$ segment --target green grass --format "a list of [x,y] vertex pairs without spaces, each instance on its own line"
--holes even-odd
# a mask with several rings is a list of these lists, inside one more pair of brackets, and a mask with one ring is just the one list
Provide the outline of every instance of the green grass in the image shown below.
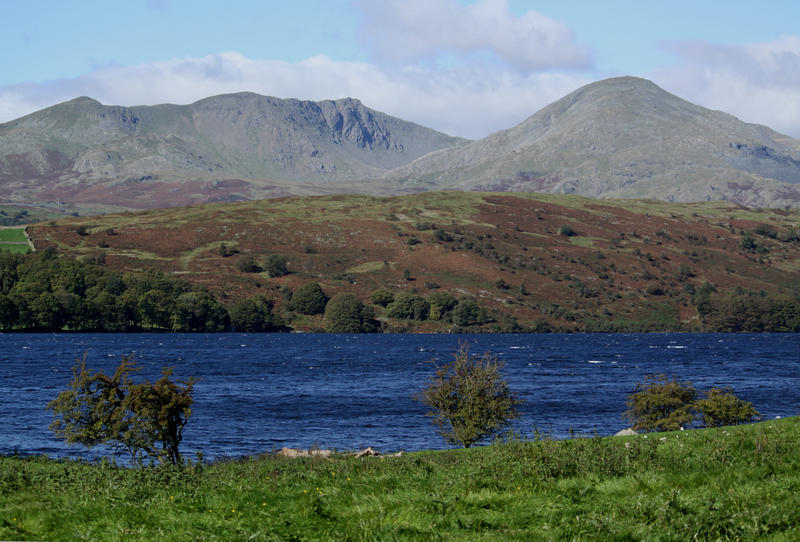
[[569,238],[569,242],[573,245],[586,248],[594,246],[594,242],[592,238],[589,237],[575,236]]
[[0,243],[27,243],[24,233],[24,228],[10,228],[6,229],[0,229]]
[[24,227],[18,228],[0,228],[0,250],[15,253],[27,253],[30,249],[24,234]]
[[24,254],[29,252],[31,250],[27,244],[10,244],[0,243],[0,251],[4,251],[13,253]]
[[340,456],[330,458],[289,459],[271,455],[228,462],[180,467],[125,469],[107,463],[94,465],[38,459],[0,458],[0,539],[71,540],[690,540],[797,540],[800,534],[800,418],[789,418],[754,425],[619,438],[582,438],[566,441],[508,442],[466,450],[428,451],[387,458]]

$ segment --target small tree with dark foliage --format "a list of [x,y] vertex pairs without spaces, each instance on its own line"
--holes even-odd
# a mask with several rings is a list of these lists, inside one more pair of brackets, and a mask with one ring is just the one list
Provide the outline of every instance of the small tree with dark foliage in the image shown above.
[[79,443],[89,448],[101,444],[109,444],[126,450],[135,462],[140,463],[145,455],[164,463],[181,464],[179,445],[182,439],[182,431],[191,414],[193,379],[182,382],[171,381],[172,369],[165,368],[160,379],[152,383],[146,381],[137,384],[132,381],[131,374],[139,370],[132,356],[123,356],[113,376],[109,377],[102,372],[92,373],[86,368],[86,355],[73,366],[73,376],[68,389],[61,392],[47,407],[57,416],[50,427],[56,435],[70,444]]
[[738,398],[730,387],[720,389],[715,387],[705,393],[705,398],[695,402],[695,408],[703,419],[703,424],[707,427],[717,427],[749,423],[759,416],[759,412],[753,407],[752,403]]
[[488,352],[480,356],[470,355],[468,344],[462,343],[452,361],[436,367],[436,372],[417,396],[418,400],[431,409],[428,413],[439,428],[439,432],[448,442],[468,448],[479,441],[497,434],[519,415],[516,407],[523,401],[509,388],[501,373],[504,364]]
[[366,333],[378,331],[378,323],[375,319],[373,308],[364,306],[360,299],[351,294],[341,293],[330,299],[325,307],[324,318],[326,331],[333,333]]
[[640,431],[672,431],[691,424],[694,418],[693,406],[696,395],[696,391],[690,382],[678,382],[674,377],[671,381],[664,374],[653,374],[645,376],[644,382],[637,384],[633,393],[628,396],[627,401],[628,410],[622,415],[633,424],[633,429]]
[[282,255],[271,254],[266,259],[264,267],[270,277],[273,278],[281,277],[290,273],[287,266],[288,258]]
[[292,309],[302,314],[308,315],[323,314],[329,298],[324,292],[318,283],[313,282],[304,284],[295,291],[291,300],[291,305]]

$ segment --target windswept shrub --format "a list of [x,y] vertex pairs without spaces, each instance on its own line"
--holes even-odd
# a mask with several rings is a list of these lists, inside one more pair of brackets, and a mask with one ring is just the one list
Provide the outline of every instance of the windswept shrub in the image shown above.
[[164,463],[181,464],[179,448],[183,429],[191,415],[192,391],[195,379],[179,382],[171,381],[172,369],[163,369],[161,378],[155,382],[134,383],[130,375],[139,370],[132,356],[123,356],[113,376],[106,376],[101,370],[93,374],[86,368],[86,355],[75,363],[71,385],[47,405],[56,417],[50,427],[56,435],[70,444],[81,444],[89,448],[101,444],[108,444],[126,450],[135,462],[140,463],[145,455]]
[[672,381],[662,374],[652,374],[645,376],[644,382],[637,384],[633,393],[628,396],[627,401],[628,410],[622,416],[631,422],[634,430],[641,431],[668,431],[677,430],[684,426],[690,425],[694,418],[693,405],[697,392],[690,382],[679,382],[673,377]]
[[752,403],[738,398],[730,387],[720,389],[715,387],[705,393],[705,398],[695,402],[695,408],[702,418],[704,427],[717,427],[749,423],[759,416],[759,412],[753,407]]
[[480,356],[470,355],[468,345],[463,343],[452,361],[436,367],[436,372],[416,398],[431,409],[427,415],[431,416],[440,433],[449,443],[461,445],[467,448],[480,441],[498,434],[519,414],[516,407],[523,401],[509,388],[501,373],[504,364],[488,352]]

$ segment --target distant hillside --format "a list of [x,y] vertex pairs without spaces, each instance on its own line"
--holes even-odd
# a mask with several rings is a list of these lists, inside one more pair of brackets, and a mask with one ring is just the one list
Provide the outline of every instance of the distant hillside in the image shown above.
[[292,194],[358,191],[358,186],[348,187],[348,182],[367,177],[377,177],[389,169],[401,166],[431,151],[458,144],[462,140],[371,110],[355,99],[315,102],[279,99],[247,93],[211,97],[186,106],[170,105],[131,107],[106,106],[86,96],[32,114],[0,126],[0,203],[32,204],[37,203],[63,204],[91,211],[119,208],[153,208],[213,201],[233,201]]
[[353,99],[316,102],[280,99],[244,93],[211,97],[186,106],[119,107],[103,105],[85,96],[0,125],[0,204],[35,205],[84,214],[296,195],[345,194],[396,195],[429,190],[504,191],[576,194],[597,198],[650,198],[681,202],[725,200],[753,207],[800,206],[800,142],[763,126],[743,123],[731,115],[697,106],[668,93],[645,79],[622,77],[589,84],[539,111],[517,126],[470,143],[370,109]]
[[[800,214],[796,211],[774,210],[752,211],[728,202],[683,204],[636,200],[599,200],[567,195],[431,192],[400,197],[334,196],[275,199],[76,218],[27,226],[39,253],[50,246],[118,271],[142,272],[153,268],[206,286],[225,304],[264,294],[275,303],[275,312],[296,329],[311,330],[324,328],[322,317],[293,311],[292,296],[302,285],[316,281],[328,296],[349,292],[371,306],[388,331],[498,330],[631,331],[800,329]],[[285,258],[288,275],[269,277],[270,255]],[[386,305],[391,298],[402,299],[398,306]]]
[[416,189],[452,188],[466,190],[520,191],[578,194],[591,197],[655,198],[670,201],[728,200],[750,206],[800,206],[800,143],[763,126],[743,123],[731,115],[697,106],[668,93],[648,80],[631,77],[622,77],[597,82],[581,88],[541,110],[517,126],[462,146],[434,152],[386,175],[391,180]]

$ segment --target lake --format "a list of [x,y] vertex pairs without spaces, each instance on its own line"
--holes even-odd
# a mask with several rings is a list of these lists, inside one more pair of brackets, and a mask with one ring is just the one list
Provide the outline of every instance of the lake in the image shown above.
[[352,450],[370,446],[384,452],[448,447],[414,397],[435,369],[431,361],[449,361],[462,340],[468,342],[473,353],[492,352],[506,363],[504,373],[510,385],[525,401],[514,429],[529,437],[536,428],[558,439],[574,433],[608,435],[628,426],[621,418],[626,398],[647,373],[663,373],[694,384],[698,390],[731,385],[739,397],[751,401],[765,418],[796,415],[800,412],[800,334],[572,334],[456,335],[432,334],[379,335],[291,334],[34,334],[0,333],[0,454],[14,453],[96,458],[109,450],[66,446],[47,429],[52,417],[45,405],[69,384],[73,362],[87,352],[87,366],[112,373],[122,354],[134,353],[143,369],[139,375],[154,380],[163,366],[173,366],[176,379],[194,376],[201,379],[195,388],[193,414],[185,429],[182,450],[190,458],[199,449],[208,459],[255,454],[285,447],[318,447]]

